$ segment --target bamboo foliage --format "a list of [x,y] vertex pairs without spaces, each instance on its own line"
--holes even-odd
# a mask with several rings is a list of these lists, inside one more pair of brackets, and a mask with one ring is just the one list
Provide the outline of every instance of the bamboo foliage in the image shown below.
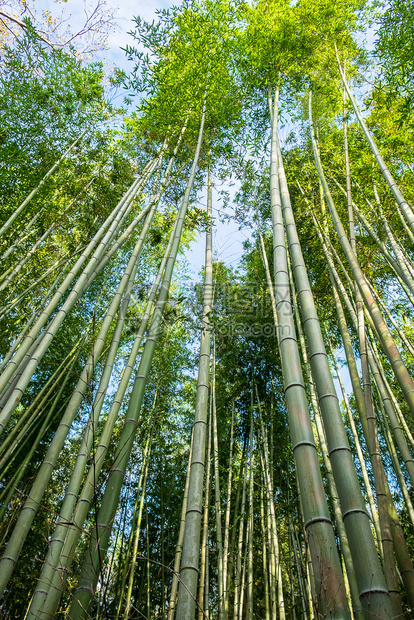
[[[366,10],[344,0],[332,7],[318,0],[257,2],[251,5],[225,0],[204,0],[162,10],[153,23],[135,17],[134,44],[125,48],[134,66],[124,85],[140,94],[136,112],[117,111],[103,99],[101,76],[76,92],[82,103],[62,89],[67,131],[50,117],[50,105],[59,105],[48,62],[65,62],[63,53],[29,44],[30,31],[5,52],[0,84],[13,98],[0,135],[0,150],[5,159],[1,221],[0,326],[3,336],[0,351],[0,542],[0,588],[3,617],[84,619],[123,618],[222,620],[348,618],[387,619],[411,616],[414,608],[413,528],[414,448],[413,318],[414,298],[414,217],[412,207],[412,109],[401,123],[401,105],[381,72],[362,108],[351,76],[362,70],[363,45],[355,36]],[[233,217],[247,238],[237,267],[212,250],[217,219]],[[196,233],[205,233],[205,269],[193,288],[183,254]],[[38,111],[13,127],[14,108]],[[69,78],[75,82],[91,66],[86,62]],[[109,126],[116,114],[122,114],[123,127]],[[90,105],[90,123],[77,116]],[[26,77],[18,84],[10,69]],[[21,102],[31,92],[35,101]],[[292,133],[283,140],[293,118]]]

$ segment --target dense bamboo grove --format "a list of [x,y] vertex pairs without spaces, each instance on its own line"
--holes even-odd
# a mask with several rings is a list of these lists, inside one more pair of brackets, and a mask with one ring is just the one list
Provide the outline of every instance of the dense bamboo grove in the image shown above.
[[[101,65],[80,60],[73,50],[49,46],[30,24],[2,49],[0,155],[1,159],[0,390],[1,548],[0,585],[2,617],[36,619],[138,618],[244,620],[413,618],[414,609],[414,381],[414,177],[412,82],[404,72],[413,60],[405,9],[397,0],[379,8],[358,0],[342,0],[333,6],[323,0],[239,2],[201,0],[160,12],[151,25],[138,17],[126,52],[131,61],[131,74],[116,73],[116,80],[137,93],[137,108],[117,109],[108,102]],[[223,201],[228,214],[251,232],[238,268],[227,265],[214,253],[214,235]],[[196,235],[205,240],[204,267],[196,285],[188,277],[185,252]],[[362,47],[368,31],[376,39],[373,52]],[[235,183],[236,191],[223,191],[223,184]]]

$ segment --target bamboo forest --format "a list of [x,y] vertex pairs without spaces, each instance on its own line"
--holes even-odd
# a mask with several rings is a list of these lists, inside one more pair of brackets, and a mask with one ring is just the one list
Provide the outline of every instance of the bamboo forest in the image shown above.
[[[0,433],[0,617],[6,619],[236,620],[413,619],[414,613],[414,0],[185,0],[157,9],[149,21],[131,2],[122,52],[127,68],[108,67],[96,51],[95,31],[105,39],[105,1],[96,2],[95,21],[60,40],[51,11],[36,19],[33,0],[0,1]],[[236,261],[225,260],[216,245],[217,231],[231,225],[242,249]],[[83,35],[91,42],[86,52],[78,43]]]

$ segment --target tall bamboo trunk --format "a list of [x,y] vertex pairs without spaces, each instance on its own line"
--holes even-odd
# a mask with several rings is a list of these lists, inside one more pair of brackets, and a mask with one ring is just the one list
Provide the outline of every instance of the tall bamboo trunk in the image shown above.
[[207,571],[208,545],[208,526],[209,512],[210,490],[211,451],[212,435],[212,402],[210,396],[210,409],[207,446],[207,452],[206,463],[207,461],[206,472],[205,494],[204,503],[203,524],[201,548],[200,575],[198,594],[198,620],[203,620],[205,611],[208,611],[208,606],[205,608],[205,598],[208,597]]
[[[207,424],[209,374],[211,331],[210,315],[212,311],[212,234],[210,223],[206,236],[205,272],[202,328],[195,412],[195,420],[193,428],[192,453],[187,509],[181,563],[177,610],[177,620],[193,620],[195,615],[195,602],[197,594],[198,571],[201,529],[203,487],[204,483]],[[208,203],[207,212],[210,219],[212,211],[212,188],[211,177],[209,171],[208,188]]]
[[242,595],[242,563],[243,545],[244,531],[245,509],[246,500],[247,478],[247,461],[244,465],[242,498],[240,515],[238,539],[237,544],[237,556],[235,564],[234,595],[234,620],[238,620],[240,613],[240,603]]
[[[144,503],[146,496],[146,484],[148,472],[148,467],[151,450],[151,441],[152,437],[150,437],[148,444],[144,470],[144,474],[138,516],[136,524],[136,529],[134,535],[134,539],[132,551],[132,555],[129,568],[128,588],[126,594],[126,599],[124,613],[124,620],[126,620],[130,617],[132,601],[132,592],[134,581],[135,572],[137,560],[140,532]],[[148,522],[147,524],[147,533],[148,531]],[[150,585],[147,581],[147,587]]]
[[262,552],[263,574],[264,588],[265,610],[265,620],[270,620],[269,588],[269,573],[268,569],[267,548],[267,528],[265,523],[264,500],[264,495],[263,488],[265,484],[264,475],[262,478],[262,485],[260,491],[260,518],[262,537]]
[[232,401],[232,411],[230,435],[230,442],[227,489],[226,507],[225,520],[224,537],[223,556],[223,592],[224,610],[225,618],[228,618],[228,612],[229,604],[228,600],[229,596],[228,589],[228,570],[229,556],[228,558],[230,539],[230,524],[231,502],[232,483],[233,463],[234,428],[235,409],[234,398]]
[[215,340],[213,337],[213,351],[212,360],[211,383],[212,416],[213,424],[213,453],[214,475],[215,507],[216,536],[217,554],[217,560],[218,564],[217,568],[218,590],[218,612],[220,620],[224,620],[225,616],[224,594],[223,571],[223,551],[222,528],[221,494],[220,487],[219,456],[217,419],[215,390],[215,367],[216,363],[215,350]]
[[305,526],[307,531],[314,569],[320,614],[342,614],[344,618],[349,617],[349,611],[340,563],[336,548],[334,534],[327,504],[313,435],[294,324],[290,295],[284,227],[279,188],[277,124],[277,104],[278,96],[275,96],[272,129],[270,185],[273,228],[273,242],[275,277],[276,304],[278,319],[278,338],[290,432],[303,509]]
[[[253,595],[253,582],[254,578],[253,571],[253,547],[254,525],[254,446],[253,423],[253,407],[251,408],[250,429],[249,481],[249,503],[248,524],[247,551],[247,590],[246,594],[247,610],[247,620],[253,620],[253,610],[254,606]],[[253,385],[252,387],[252,397],[253,395]]]

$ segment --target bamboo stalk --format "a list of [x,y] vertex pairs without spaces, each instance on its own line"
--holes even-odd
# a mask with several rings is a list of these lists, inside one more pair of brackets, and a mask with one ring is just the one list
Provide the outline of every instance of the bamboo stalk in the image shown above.
[[309,413],[298,348],[291,304],[287,264],[287,257],[283,219],[279,190],[277,123],[277,97],[275,97],[272,132],[270,185],[272,210],[275,278],[276,303],[278,319],[278,342],[281,356],[285,395],[292,445],[303,507],[305,527],[308,535],[321,614],[343,614],[344,618],[349,616],[348,606],[339,558],[336,552],[334,534],[325,495]]
[[[115,455],[115,466],[111,468],[102,501],[102,506],[98,514],[96,533],[92,538],[89,550],[85,556],[77,588],[68,614],[71,620],[78,620],[90,604],[99,575],[99,565],[101,554],[106,552],[111,528],[132,446],[140,414],[140,410],[149,371],[160,331],[163,312],[166,304],[174,265],[178,251],[190,194],[193,184],[202,142],[205,114],[205,105],[204,105],[197,144],[192,167],[190,175],[180,209],[177,226],[174,237],[171,256],[167,261],[164,277],[159,296],[152,318],[147,339],[137,373],[129,404],[125,423],[122,431],[118,448]],[[184,554],[185,542],[184,538],[182,562]],[[178,605],[181,603],[179,593]]]

